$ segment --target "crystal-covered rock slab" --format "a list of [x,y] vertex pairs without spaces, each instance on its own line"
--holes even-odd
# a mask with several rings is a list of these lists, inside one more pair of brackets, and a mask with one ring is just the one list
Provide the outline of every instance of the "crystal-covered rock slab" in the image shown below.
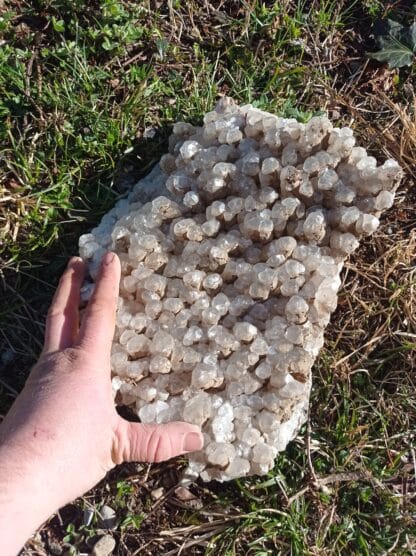
[[89,262],[90,279],[83,291],[88,298],[103,253],[110,248],[119,254],[122,270],[116,328],[111,358],[114,392],[118,402],[133,407],[143,423],[183,420],[201,426],[205,437],[205,450],[190,456],[187,477],[223,480],[255,474],[265,474],[272,468],[276,455],[293,439],[306,419],[311,383],[311,367],[323,343],[323,333],[336,306],[343,261],[358,247],[360,237],[374,233],[381,212],[392,205],[401,170],[393,159],[381,165],[356,144],[351,128],[334,128],[326,117],[314,117],[306,124],[265,113],[248,105],[240,107],[226,97],[205,118],[202,128],[185,123],[176,123],[169,144],[169,153],[163,156],[159,165],[104,217],[98,227],[80,238],[80,255]]

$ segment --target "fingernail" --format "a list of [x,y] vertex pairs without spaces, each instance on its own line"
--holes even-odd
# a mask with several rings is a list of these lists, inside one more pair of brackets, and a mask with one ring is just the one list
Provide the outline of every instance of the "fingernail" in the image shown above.
[[184,439],[183,448],[186,451],[197,451],[202,449],[203,445],[203,438],[202,434],[196,432],[187,433]]
[[115,253],[111,252],[109,252],[105,254],[102,260],[102,264],[104,265],[108,265],[112,263],[115,257]]
[[74,257],[71,257],[68,263],[68,268],[72,268],[76,266],[82,262],[82,261],[81,257],[76,256],[72,256]]

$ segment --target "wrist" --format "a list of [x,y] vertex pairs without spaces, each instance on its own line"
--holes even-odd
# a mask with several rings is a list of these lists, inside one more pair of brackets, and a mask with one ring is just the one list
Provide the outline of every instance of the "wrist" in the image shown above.
[[55,497],[51,491],[50,476],[47,469],[42,469],[39,463],[39,458],[34,445],[26,442],[18,433],[12,441],[7,441],[0,446],[0,528],[2,539],[2,556],[16,555],[26,541],[34,532],[60,506],[54,504]]

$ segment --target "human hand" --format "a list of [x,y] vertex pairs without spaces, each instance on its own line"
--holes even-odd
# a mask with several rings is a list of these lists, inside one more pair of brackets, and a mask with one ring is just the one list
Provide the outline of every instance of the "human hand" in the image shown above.
[[[117,256],[109,252],[104,258],[94,292],[85,311],[80,328],[78,308],[80,288],[84,277],[84,263],[78,258],[71,259],[58,287],[47,318],[44,349],[38,362],[33,369],[24,388],[0,427],[0,476],[9,474],[6,486],[0,478],[0,491],[5,488],[6,496],[0,494],[0,507],[6,499],[8,511],[22,512],[22,498],[36,509],[38,523],[30,525],[33,529],[60,507],[86,492],[105,476],[115,465],[126,461],[159,462],[184,453],[202,448],[203,442],[199,427],[179,422],[162,425],[148,425],[127,422],[117,414],[113,400],[110,376],[110,353],[115,321],[116,304],[120,274],[120,264]],[[2,525],[0,512],[0,530]]]

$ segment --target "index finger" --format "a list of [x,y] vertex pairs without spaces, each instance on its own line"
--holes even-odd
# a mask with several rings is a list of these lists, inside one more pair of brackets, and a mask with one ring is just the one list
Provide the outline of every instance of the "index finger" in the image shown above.
[[84,262],[78,257],[73,257],[69,262],[65,271],[60,280],[47,316],[45,331],[45,338],[43,352],[44,354],[64,349],[71,346],[78,335],[79,315],[78,307],[80,290],[84,276],[85,266]]
[[90,299],[84,314],[78,337],[77,344],[81,347],[97,354],[98,357],[106,356],[110,356],[111,345],[114,333],[116,311],[120,277],[120,263],[119,259],[115,254],[110,252],[103,257],[99,274],[97,278],[95,289]]

